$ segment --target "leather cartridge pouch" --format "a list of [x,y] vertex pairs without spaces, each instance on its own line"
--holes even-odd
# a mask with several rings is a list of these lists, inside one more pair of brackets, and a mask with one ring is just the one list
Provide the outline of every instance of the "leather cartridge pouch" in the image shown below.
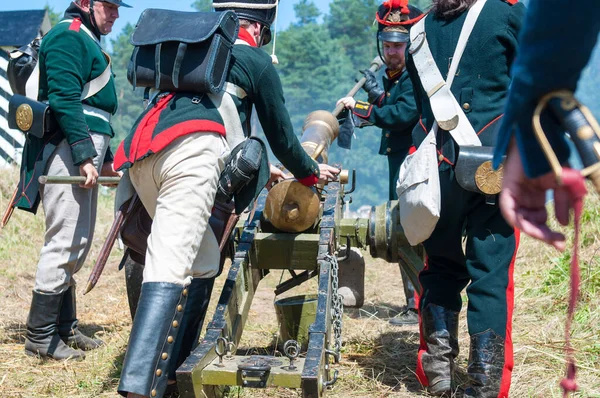
[[486,195],[495,195],[500,193],[502,185],[503,169],[503,164],[495,171],[492,166],[494,147],[488,146],[461,146],[459,152],[455,168],[456,179],[460,186],[466,190]]
[[48,104],[34,100],[19,94],[14,94],[9,101],[9,109],[8,122],[9,128],[17,129],[26,134],[30,134],[38,138],[42,138],[45,133],[49,133],[56,130],[58,125],[54,118],[51,110]]
[[141,15],[130,41],[135,47],[128,66],[127,78],[134,87],[152,87],[164,91],[187,91],[199,93],[216,93],[221,90],[228,70],[232,47],[237,37],[239,26],[236,14],[232,11],[218,12],[186,12],[156,9],[146,9]]
[[263,154],[263,147],[258,139],[251,137],[238,144],[232,151],[225,162],[225,166],[219,178],[216,200],[217,203],[230,203],[235,194],[239,192],[255,178],[261,166],[261,162]]
[[[145,264],[145,256],[147,249],[147,240],[151,230],[152,220],[139,198],[135,196],[135,201],[125,219],[120,232],[124,245],[128,247],[130,256],[134,261],[140,264]],[[237,223],[239,216],[234,213],[234,207],[233,203],[227,204],[219,203],[215,203],[209,219],[209,225],[212,229],[218,242],[221,253],[219,273],[220,274],[224,264],[225,258],[233,254],[230,236]],[[130,204],[129,200],[123,204],[122,209],[127,209]]]

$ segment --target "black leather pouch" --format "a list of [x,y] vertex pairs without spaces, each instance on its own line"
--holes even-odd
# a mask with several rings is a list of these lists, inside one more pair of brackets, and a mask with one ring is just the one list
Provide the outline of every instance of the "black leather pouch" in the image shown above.
[[147,9],[142,13],[130,40],[135,47],[128,66],[127,78],[134,87],[152,87],[164,91],[188,91],[200,93],[215,93],[220,91],[225,81],[229,65],[232,47],[237,37],[239,26],[236,14],[231,11],[219,12],[186,12],[157,9]]
[[26,93],[26,85],[34,70],[38,61],[38,54],[41,43],[41,38],[35,38],[32,42],[27,44],[16,50],[11,51],[6,72],[9,83],[13,93],[25,95]]
[[492,166],[494,147],[488,146],[462,146],[460,147],[455,168],[455,176],[460,186],[466,190],[487,195],[495,195],[500,192],[502,183],[503,169],[501,164],[498,170],[494,170]]
[[42,138],[47,133],[55,131],[58,127],[58,125],[54,118],[51,110],[48,104],[34,100],[19,94],[14,94],[9,102],[8,124],[10,128],[19,130],[26,134],[30,134],[38,138]]

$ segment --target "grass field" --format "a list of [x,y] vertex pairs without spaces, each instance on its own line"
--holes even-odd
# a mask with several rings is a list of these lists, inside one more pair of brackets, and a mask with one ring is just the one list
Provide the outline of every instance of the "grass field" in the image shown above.
[[[124,283],[124,273],[117,270],[121,252],[115,250],[97,287],[86,296],[82,296],[85,283],[112,220],[112,195],[101,195],[98,224],[95,242],[86,264],[78,276],[78,309],[81,329],[88,334],[94,334],[106,342],[105,346],[90,353],[84,362],[61,362],[40,360],[26,356],[23,351],[26,319],[30,302],[38,255],[43,239],[43,220],[41,212],[36,216],[17,210],[10,223],[0,234],[0,397],[117,397],[116,389],[131,324]],[[386,319],[396,314],[403,302],[398,266],[372,259],[365,254],[367,260],[366,281],[366,305],[360,310],[347,311],[344,317],[344,333],[343,360],[339,366],[340,380],[326,396],[339,397],[399,397],[426,396],[413,374],[419,338],[417,328],[401,328],[389,326]],[[562,253],[523,237],[515,269],[516,292],[513,334],[515,357],[511,397],[561,397],[558,384],[564,373],[564,326],[568,293],[570,253]],[[582,290],[572,332],[572,337],[578,363],[579,397],[600,397],[600,238],[600,202],[595,195],[590,195],[585,211],[581,254]],[[261,284],[253,303],[240,348],[255,348],[259,353],[271,352],[268,347],[278,329],[273,308],[273,287],[279,282],[280,272],[272,272]],[[17,180],[17,170],[3,170],[0,176],[0,209],[4,210]],[[290,390],[241,390],[234,391],[234,396],[249,397],[297,397],[300,393]],[[465,372],[468,352],[468,336],[463,315],[461,321],[459,366]],[[309,283],[303,289],[315,288]],[[213,293],[213,297],[219,293],[218,286]]]

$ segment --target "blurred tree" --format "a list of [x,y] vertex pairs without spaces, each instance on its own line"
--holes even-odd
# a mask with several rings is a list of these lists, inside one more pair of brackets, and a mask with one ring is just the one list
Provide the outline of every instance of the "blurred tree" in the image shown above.
[[321,14],[317,6],[312,1],[308,0],[301,0],[294,4],[294,9],[297,21],[295,24],[297,26],[304,26],[308,24],[313,24],[317,23],[317,19]]
[[62,17],[61,13],[54,12],[54,10],[47,2],[44,8],[48,13],[49,18],[51,25],[52,26],[56,25],[60,20]]
[[212,9],[212,0],[195,0],[191,5],[195,10],[200,11],[211,11]]
[[111,140],[111,146],[114,150],[118,145],[126,136],[143,109],[143,89],[138,88],[134,91],[127,79],[127,67],[134,47],[129,42],[129,38],[133,31],[134,26],[128,23],[123,29],[116,39],[111,39],[112,49],[112,63],[119,104],[117,113],[113,119],[112,125],[115,132],[115,138]]
[[332,39],[338,40],[338,42],[350,59],[353,67],[356,70],[364,67],[376,56],[375,37],[376,27],[373,25],[375,13],[379,4],[376,0],[333,0],[330,4],[329,14],[325,19],[325,23]]
[[416,7],[425,12],[427,10],[428,10],[431,5],[432,1],[430,0],[410,0],[409,4],[410,4]]

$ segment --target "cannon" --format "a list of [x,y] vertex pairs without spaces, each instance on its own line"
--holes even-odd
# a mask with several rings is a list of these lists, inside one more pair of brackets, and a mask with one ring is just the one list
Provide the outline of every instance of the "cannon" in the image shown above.
[[[249,388],[287,387],[301,389],[303,397],[322,397],[337,380],[338,371],[332,368],[341,359],[343,299],[339,292],[340,287],[348,285],[348,291],[360,293],[365,273],[358,273],[363,279],[350,277],[349,283],[340,279],[340,268],[345,262],[339,256],[341,252],[349,253],[351,247],[369,249],[372,256],[401,263],[416,286],[419,286],[417,276],[423,265],[422,256],[410,246],[404,236],[400,222],[397,202],[390,202],[372,208],[370,218],[343,219],[343,209],[355,187],[355,172],[351,172],[352,178],[344,176],[326,185],[309,188],[291,179],[279,183],[270,190],[262,192],[250,217],[238,226],[232,262],[213,317],[197,347],[177,371],[178,388],[182,397],[221,397],[228,386],[239,386]],[[234,347],[238,346],[255,292],[262,278],[272,269],[290,270],[291,278],[279,284],[275,290],[276,296],[318,276],[315,315],[308,328],[306,351],[293,340],[286,341],[283,350],[288,359],[280,357],[233,355]],[[339,127],[334,116],[330,112],[318,111],[308,115],[301,141],[302,145],[311,156],[321,161],[327,161],[329,145],[334,141]],[[362,299],[355,299],[358,306],[362,305]]]
[[[415,286],[419,286],[417,276],[423,265],[422,256],[408,244],[400,225],[397,203],[389,202],[373,208],[369,218],[343,219],[343,210],[356,186],[355,172],[343,171],[337,181],[309,188],[292,179],[285,180],[260,194],[246,220],[238,223],[231,238],[231,262],[214,314],[197,346],[177,371],[177,385],[181,397],[221,397],[230,386],[253,388],[283,387],[301,389],[303,397],[322,397],[337,380],[338,372],[333,366],[339,362],[342,345],[342,322],[344,297],[340,295],[340,288],[354,295],[354,306],[361,306],[365,272],[350,273],[349,278],[340,278],[346,257],[352,248],[369,249],[372,256],[402,263]],[[274,288],[277,296],[316,277],[319,285],[311,299],[315,305],[314,318],[303,317],[302,322],[308,325],[304,344],[291,337],[283,346],[285,357],[236,355],[254,296],[260,282],[271,270],[289,270],[291,277]],[[318,111],[311,113],[304,124],[301,144],[309,155],[320,162],[329,162],[329,149],[337,137],[339,126],[336,116],[343,109],[337,108],[334,112]],[[135,312],[144,267],[132,261],[125,261],[127,288],[132,316]],[[358,83],[348,95],[355,95],[365,79]],[[371,68],[375,71],[382,63],[376,59]]]
[[[336,182],[327,185],[321,196],[317,223],[305,231],[292,233],[276,230],[263,213],[268,196],[266,191],[259,196],[254,216],[238,227],[239,234],[233,259],[213,317],[197,347],[177,371],[178,388],[182,397],[217,397],[223,394],[224,386],[240,386],[248,388],[266,388],[274,386],[301,389],[303,397],[323,397],[327,388],[337,381],[337,372],[331,365],[339,361],[341,346],[343,305],[338,290],[343,281],[338,280],[341,261],[337,256],[344,245],[347,252],[350,246],[369,249],[372,255],[392,261],[400,261],[414,279],[423,265],[422,258],[407,244],[400,227],[396,202],[389,202],[373,208],[370,219],[341,219],[343,207],[352,188],[346,192],[344,184]],[[239,344],[252,300],[261,279],[272,269],[291,269],[292,277],[277,286],[276,293],[282,293],[314,277],[319,277],[317,296],[316,315],[308,330],[308,348],[303,358],[297,357],[298,347],[291,351],[284,347],[284,352],[289,360],[278,357],[231,355],[230,348]]]

